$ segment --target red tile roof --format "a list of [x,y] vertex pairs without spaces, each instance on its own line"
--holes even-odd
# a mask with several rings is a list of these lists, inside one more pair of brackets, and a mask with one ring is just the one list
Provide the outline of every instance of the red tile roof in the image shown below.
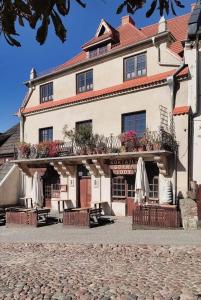
[[[119,43],[109,51],[114,51],[115,49],[122,48],[128,45],[131,45],[144,40],[151,37],[155,36],[158,32],[158,23],[138,29],[137,27],[130,23],[126,23],[125,25],[122,25],[115,30],[119,32]],[[175,42],[171,43],[169,47],[171,51],[178,55],[182,55],[183,50],[182,41],[186,39],[187,35],[188,19],[189,21],[190,13],[185,15],[176,17],[172,19],[167,20],[167,28],[171,33],[175,39]],[[78,55],[61,65],[56,68],[55,67],[55,71],[61,70],[78,63],[84,62],[87,58],[87,55],[85,51],[81,51]],[[89,44],[95,40],[93,39],[84,45]],[[103,37],[104,39],[104,34]]]
[[82,47],[83,49],[87,47],[92,46],[97,43],[101,41],[107,40],[109,38],[116,42],[120,41],[119,40],[119,35],[118,31],[114,28],[108,23],[104,20],[102,20],[101,23],[102,24],[103,22],[108,26],[109,32],[104,33],[103,35],[97,36],[93,38],[89,41],[85,43]]
[[175,107],[173,111],[173,115],[178,115],[189,114],[190,112],[190,106],[182,106],[178,107]]
[[[21,109],[21,113],[24,114],[31,113],[53,108],[70,104],[77,103],[89,100],[93,100],[98,97],[102,97],[108,95],[117,93],[133,89],[137,89],[150,86],[161,82],[165,82],[167,77],[172,75],[174,74],[176,70],[173,70],[155,75],[150,76],[146,76],[123,82],[123,83],[107,88],[95,91],[90,91],[83,93],[64,99],[51,101],[39,104],[39,105],[32,107],[25,108]],[[180,78],[186,77],[188,74],[188,67],[185,67],[180,73],[178,76]]]

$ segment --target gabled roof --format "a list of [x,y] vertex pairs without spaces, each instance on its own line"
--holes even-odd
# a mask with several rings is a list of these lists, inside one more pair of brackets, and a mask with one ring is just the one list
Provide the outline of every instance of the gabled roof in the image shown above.
[[[130,92],[144,88],[156,86],[167,82],[167,77],[173,75],[176,70],[172,70],[165,72],[150,76],[139,77],[135,79],[123,82],[123,83],[107,88],[99,90],[93,91],[84,92],[68,98],[46,102],[40,104],[36,106],[21,109],[21,114],[26,114],[43,111],[49,109],[51,109],[72,104],[81,103],[87,101],[91,101],[112,95],[114,96],[116,94]],[[181,79],[188,77],[188,67],[186,67],[176,76]]]
[[[117,49],[120,49],[130,45],[134,45],[139,42],[140,42],[157,35],[158,33],[158,23],[138,29],[134,24],[130,23],[125,24],[121,25],[115,30],[112,26],[111,32],[114,30],[119,33],[119,42],[113,45],[110,51],[111,52]],[[167,29],[171,34],[174,37],[175,41],[170,44],[169,47],[170,50],[177,55],[182,56],[183,50],[182,41],[186,40],[187,36],[188,26],[188,21],[191,13],[180,16],[167,20]],[[77,64],[87,61],[88,57],[86,51],[83,50],[77,55],[63,64],[55,68],[54,71],[58,71]],[[107,34],[97,37],[95,37],[84,45],[85,46],[93,45],[94,42],[106,38],[106,35],[110,35],[111,33],[105,33]]]
[[[88,42],[83,45],[82,47],[83,49],[87,49],[94,46],[95,45],[101,42],[109,40],[112,42],[118,42],[119,40],[119,35],[118,31],[114,28],[107,22],[103,19],[102,19],[97,31],[95,37]],[[101,33],[102,28],[106,29],[106,30],[102,35]]]
[[4,133],[0,136],[2,137],[3,135],[5,138],[2,142],[0,148],[0,156],[4,156],[8,155],[9,156],[14,154],[14,146],[19,144],[20,140],[20,125],[19,123],[9,129]]

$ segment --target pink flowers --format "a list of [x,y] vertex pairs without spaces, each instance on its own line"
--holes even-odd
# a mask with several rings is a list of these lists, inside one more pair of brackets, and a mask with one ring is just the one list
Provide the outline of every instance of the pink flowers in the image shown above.
[[125,132],[120,135],[120,139],[122,143],[130,142],[134,142],[134,144],[137,140],[137,138],[136,131],[132,130]]

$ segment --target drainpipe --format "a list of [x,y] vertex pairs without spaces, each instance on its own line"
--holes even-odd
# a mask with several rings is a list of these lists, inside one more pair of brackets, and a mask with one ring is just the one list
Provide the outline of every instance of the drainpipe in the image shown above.
[[[161,66],[174,67],[178,67],[174,74],[171,76],[167,77],[167,82],[170,89],[171,101],[171,111],[173,112],[175,106],[176,90],[176,77],[184,68],[186,66],[184,58],[180,65],[175,64],[171,64],[161,63],[161,58],[160,45],[158,45],[155,41],[155,37],[153,37],[152,40],[154,46],[157,47],[158,51],[158,64]],[[175,171],[173,177],[174,186],[173,187],[173,203],[176,204],[177,200],[177,150],[174,156],[174,167]],[[173,114],[172,116],[172,122],[173,120]]]
[[[172,76],[167,77],[167,82],[170,89],[171,101],[171,110],[173,113],[174,108],[175,108],[176,88],[176,76],[183,70],[186,65],[184,59],[182,63],[176,71]],[[173,177],[174,186],[173,193],[173,203],[176,204],[177,200],[177,166],[178,162],[177,157],[178,154],[177,149],[174,155],[174,167],[175,171]],[[172,117],[172,123],[173,121],[173,115],[172,113],[171,119]]]
[[21,143],[24,142],[24,123],[25,119],[24,115],[20,112],[19,116],[20,120],[20,141]]

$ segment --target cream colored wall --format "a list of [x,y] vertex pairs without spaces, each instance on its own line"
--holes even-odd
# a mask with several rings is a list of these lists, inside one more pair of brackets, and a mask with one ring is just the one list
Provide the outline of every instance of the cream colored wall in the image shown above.
[[[72,72],[72,71],[67,72],[66,75],[60,75],[50,80],[44,80],[41,84],[53,81],[53,88],[54,92],[53,99],[58,100],[70,97],[76,95],[76,74],[93,68],[94,85],[93,89],[96,90],[102,89],[113,86],[119,84],[123,83],[123,62],[124,58],[146,51],[147,53],[147,75],[149,76],[167,71],[171,69],[175,69],[176,67],[166,67],[158,65],[158,52],[157,47],[153,46],[146,49],[141,49],[137,51],[131,50],[128,51],[123,55],[116,54],[111,58],[104,61],[94,63],[87,67],[78,68]],[[166,42],[160,45],[161,51],[161,59],[162,63],[175,64],[179,64],[180,62],[177,57],[170,53],[166,46]],[[40,101],[39,92],[39,85],[36,85],[31,97],[27,105],[29,107],[39,105]]]
[[188,145],[188,136],[189,132],[188,123],[188,115],[181,115],[179,116],[175,116],[174,118],[176,133],[176,138],[179,145],[178,155],[177,174],[177,194],[180,193],[185,197],[188,189],[188,156],[189,152]]
[[193,180],[197,181],[198,184],[201,184],[201,114],[199,114],[199,116],[195,118],[193,123],[194,133],[193,152]]
[[[63,139],[63,127],[67,124],[69,129],[74,128],[77,121],[82,121],[92,119],[93,123],[93,129],[94,133],[104,134],[106,136],[110,136],[110,134],[119,135],[121,132],[121,115],[124,113],[135,112],[145,110],[146,112],[146,126],[151,130],[158,130],[160,123],[160,115],[159,106],[162,105],[168,108],[169,113],[171,109],[170,93],[168,85],[160,87],[154,88],[123,95],[116,96],[111,98],[76,105],[47,112],[39,113],[32,115],[26,117],[24,133],[25,141],[33,144],[38,143],[39,135],[39,128],[44,128],[53,126],[53,139]],[[186,94],[187,90],[186,88],[187,82],[185,81],[180,83],[180,89],[177,94],[177,101],[176,105],[185,105],[187,98]]]
[[16,205],[18,203],[20,195],[21,184],[20,182],[21,174],[19,169],[16,165],[12,170],[11,172],[5,180],[5,181],[2,182],[0,186],[0,206]]

